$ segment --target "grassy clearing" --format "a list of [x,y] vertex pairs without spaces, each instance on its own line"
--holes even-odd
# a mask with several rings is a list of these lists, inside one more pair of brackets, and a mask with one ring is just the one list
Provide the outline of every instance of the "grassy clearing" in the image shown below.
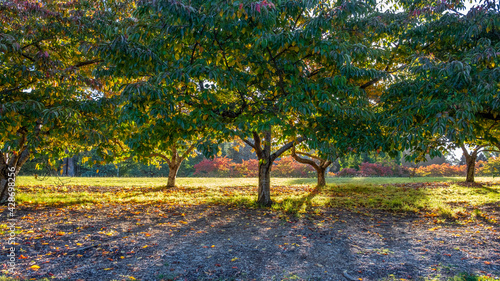
[[[273,209],[298,214],[313,212],[320,212],[322,208],[342,208],[351,210],[361,208],[376,209],[397,212],[425,212],[429,215],[450,218],[477,216],[484,215],[473,210],[483,205],[500,202],[500,183],[482,187],[468,187],[457,184],[462,178],[363,178],[329,179],[329,185],[320,190],[314,188],[314,179],[288,179],[278,178],[273,180],[272,197],[275,202]],[[55,184],[57,178],[49,178],[43,181],[28,177],[19,177],[17,184],[19,188],[17,199],[18,204],[54,206],[108,204],[177,204],[181,205],[222,204],[255,207],[256,187],[256,179],[226,178],[182,178],[178,181],[179,187],[168,189],[164,187],[164,178],[70,178],[63,184]],[[435,182],[430,184],[425,184],[423,188],[415,188],[411,185],[420,182]],[[491,178],[481,178],[477,181],[491,181]],[[410,186],[393,186],[396,184],[410,184]]]
[[[17,185],[43,186],[58,185],[78,185],[101,186],[134,187],[158,187],[165,186],[167,182],[167,178],[162,177],[154,178],[147,178],[133,177],[129,178],[101,177],[90,177],[86,178],[80,177],[71,178],[43,177],[36,179],[32,176],[19,176],[17,179]],[[346,184],[391,184],[406,183],[429,182],[455,182],[464,181],[463,177],[423,177],[407,178],[397,177],[393,178],[387,177],[374,177],[370,178],[362,177],[354,177],[352,178],[327,178],[327,184],[341,185]],[[178,178],[176,183],[180,186],[189,187],[197,187],[201,186],[208,187],[241,186],[257,186],[257,178]],[[312,186],[316,184],[316,178],[271,178],[271,185],[310,185]],[[500,178],[478,178],[478,181],[500,181]]]

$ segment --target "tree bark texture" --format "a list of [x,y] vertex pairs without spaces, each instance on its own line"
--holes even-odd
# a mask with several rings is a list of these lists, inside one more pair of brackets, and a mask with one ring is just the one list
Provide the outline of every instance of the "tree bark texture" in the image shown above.
[[240,138],[254,149],[259,160],[258,185],[257,194],[258,192],[257,204],[268,207],[272,205],[271,192],[270,193],[271,186],[270,182],[272,165],[275,159],[294,146],[297,142],[298,144],[306,138],[301,137],[295,140],[285,144],[275,152],[271,154],[272,132],[272,127],[270,126],[262,133],[264,137],[263,141],[257,132],[252,132],[254,143],[244,138]]
[[175,164],[171,163],[173,164],[169,165],[169,171],[167,187],[175,187],[175,183],[178,170],[180,166],[180,162],[179,164]]
[[464,145],[461,146],[464,156],[466,160],[466,182],[471,182],[471,183],[475,182],[475,166],[477,157],[479,152],[483,147],[484,146],[478,146],[473,149],[471,153],[468,152]]
[[167,187],[175,187],[176,177],[177,177],[177,173],[184,159],[189,156],[189,155],[195,148],[195,144],[193,144],[181,155],[179,155],[179,153],[176,147],[172,147],[172,155],[170,158],[160,153],[154,153],[150,155],[150,156],[163,158],[162,159],[168,164],[169,168],[169,172],[167,184]]
[[[9,194],[9,181],[12,182],[14,181],[10,178],[17,176],[19,172],[22,167],[30,157],[30,151],[28,147],[27,132],[26,130],[19,130],[19,134],[20,136],[18,144],[18,151],[5,153],[0,152],[0,205],[8,204]],[[41,123],[37,122],[35,126],[35,136],[37,136],[41,128]]]

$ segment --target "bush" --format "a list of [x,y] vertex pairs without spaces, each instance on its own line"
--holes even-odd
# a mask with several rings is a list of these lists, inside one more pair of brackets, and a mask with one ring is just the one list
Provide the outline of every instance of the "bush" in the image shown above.
[[369,177],[389,177],[394,176],[398,177],[409,176],[411,173],[410,169],[406,167],[397,165],[384,165],[380,163],[370,163],[366,162],[359,165],[359,171],[355,169],[351,168],[345,168],[335,175],[341,177],[352,177],[356,176]]
[[354,177],[359,175],[358,171],[356,169],[352,168],[344,168],[335,175],[338,177]]
[[362,163],[360,166],[359,172],[360,176],[367,177],[379,176],[384,177],[389,176],[393,176],[393,172],[391,168],[386,166],[382,166],[381,164],[375,163],[371,163],[365,162],[367,163]]
[[411,169],[405,166],[396,166],[391,168],[393,172],[393,175],[399,177],[409,177],[411,174]]
[[272,172],[272,176],[281,177],[310,177],[315,175],[315,171],[313,167],[309,165],[300,163],[296,161],[290,156],[281,157],[281,158],[273,163]]
[[217,157],[212,160],[204,159],[199,164],[194,165],[195,171],[192,175],[197,176],[227,177],[230,175],[232,163],[231,159],[224,157]]
[[481,163],[479,164],[483,166],[478,169],[477,174],[483,176],[499,176],[500,174],[500,157],[496,157],[498,158],[491,158],[486,162]]
[[422,176],[437,177],[460,176],[464,176],[466,173],[466,166],[464,165],[459,166],[455,166],[445,163],[443,164],[435,164],[423,167],[418,167],[415,174],[418,176]]
[[230,174],[231,177],[257,177],[258,175],[258,167],[259,161],[256,159],[251,159],[249,160],[243,160],[242,163],[233,163],[231,167],[232,167]]

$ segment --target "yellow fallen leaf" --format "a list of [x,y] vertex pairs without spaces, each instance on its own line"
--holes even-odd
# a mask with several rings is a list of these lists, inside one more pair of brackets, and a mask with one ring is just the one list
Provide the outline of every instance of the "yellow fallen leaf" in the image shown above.
[[105,268],[102,270],[109,271],[107,270],[112,270],[114,268]]
[[36,270],[40,269],[40,266],[36,265],[32,265],[30,268],[33,270],[38,271]]

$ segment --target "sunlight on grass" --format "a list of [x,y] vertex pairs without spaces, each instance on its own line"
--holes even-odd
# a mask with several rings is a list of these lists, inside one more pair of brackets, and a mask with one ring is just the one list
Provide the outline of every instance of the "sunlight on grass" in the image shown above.
[[[123,177],[119,178],[111,177],[40,177],[36,179],[32,176],[20,176],[15,179],[18,185],[44,186],[55,185],[81,185],[104,186],[135,187],[157,187],[166,186],[167,178],[157,177],[159,178],[147,178],[135,177],[127,178]],[[355,177],[351,178],[327,178],[327,183],[339,185],[344,184],[393,184],[413,182],[453,182],[464,181],[463,177],[421,177],[409,178],[397,177],[393,178],[387,177],[373,177],[369,178],[363,177]],[[235,186],[257,186],[257,178],[177,178],[177,185],[189,187],[203,186],[210,187]],[[271,178],[271,185],[309,185],[314,186],[317,182],[315,178]],[[478,177],[477,181],[500,181],[499,178]]]
[[[273,209],[297,214],[306,213],[317,208],[376,209],[397,212],[426,212],[448,218],[453,218],[465,214],[470,216],[470,211],[483,205],[500,202],[500,184],[483,187],[467,187],[454,184],[462,178],[341,178],[329,179],[329,185],[319,190],[314,189],[314,179],[274,178],[272,184],[272,198],[275,202]],[[179,186],[175,188],[165,188],[163,178],[73,178],[63,179],[74,183],[54,184],[55,178],[40,181],[31,177],[19,177],[17,183],[19,190],[17,198],[19,205],[43,205],[52,206],[69,205],[124,204],[138,203],[145,204],[167,204],[190,205],[208,204],[256,207],[256,178],[183,178],[178,181]],[[404,183],[432,182],[450,182],[438,186],[421,188],[393,185]],[[491,178],[479,178],[478,181],[491,181]]]

